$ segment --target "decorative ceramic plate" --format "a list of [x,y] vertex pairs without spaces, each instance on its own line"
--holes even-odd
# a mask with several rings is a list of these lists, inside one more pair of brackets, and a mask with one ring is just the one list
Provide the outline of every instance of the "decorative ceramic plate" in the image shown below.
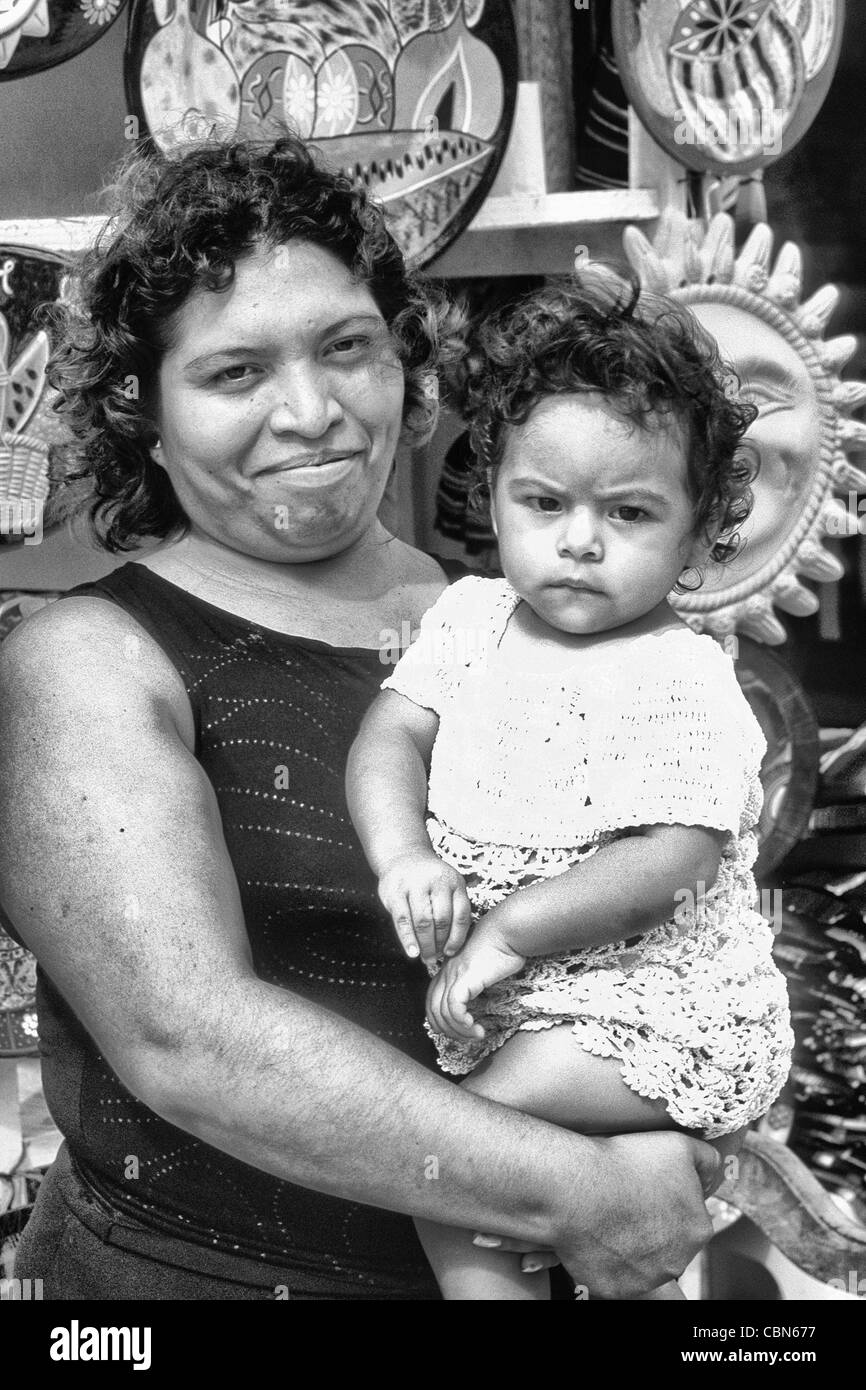
[[808,129],[825,99],[837,63],[844,21],[844,0],[613,0],[613,35],[618,68],[627,96],[655,140],[678,161],[694,170],[740,175],[758,169],[787,152]]
[[783,660],[758,643],[746,638],[738,638],[734,669],[739,683],[761,727],[768,745],[761,769],[764,801],[758,828],[760,851],[754,872],[759,880],[779,864],[807,830],[817,787],[819,742],[817,725],[811,705],[800,683]]
[[126,0],[0,0],[0,81],[21,77],[47,69],[75,56],[100,38],[115,20],[126,5]]
[[130,110],[163,151],[210,136],[273,140],[290,129],[316,146],[329,164],[369,187],[388,210],[393,233],[411,264],[420,265],[439,253],[472,219],[494,178],[508,139],[516,91],[517,61],[515,29],[508,0],[266,0],[238,4],[228,0],[133,0],[126,60],[127,99]]

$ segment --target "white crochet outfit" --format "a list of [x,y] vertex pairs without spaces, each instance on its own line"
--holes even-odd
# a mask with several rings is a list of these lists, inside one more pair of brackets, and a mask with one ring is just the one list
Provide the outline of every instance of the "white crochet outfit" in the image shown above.
[[756,827],[763,800],[759,769],[766,742],[736,680],[731,659],[714,639],[686,628],[638,637],[618,649],[600,644],[562,672],[513,671],[491,660],[520,598],[506,581],[469,577],[450,586],[423,619],[419,637],[384,684],[440,717],[430,768],[427,827],[435,851],[464,875],[475,915],[481,915],[518,888],[565,871],[633,827],[657,824],[703,825],[728,832],[715,885],[693,906],[685,896],[674,917],[634,939],[530,959],[520,974],[491,988],[484,997],[485,1039],[466,1043],[433,1033],[443,1070],[462,1075],[519,1030],[538,1030],[569,1021],[580,1045],[595,1056],[619,1058],[625,1083],[641,1096],[664,1099],[674,1120],[711,1138],[733,1131],[762,1115],[779,1093],[788,1075],[792,1042],[785,980],[771,959],[771,925],[756,911]]

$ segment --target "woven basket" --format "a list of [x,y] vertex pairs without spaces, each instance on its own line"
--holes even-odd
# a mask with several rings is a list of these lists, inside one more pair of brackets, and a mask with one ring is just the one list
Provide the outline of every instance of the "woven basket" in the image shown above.
[[34,436],[4,432],[0,436],[0,502],[31,501],[44,501],[49,491],[48,466],[48,454],[45,442]]

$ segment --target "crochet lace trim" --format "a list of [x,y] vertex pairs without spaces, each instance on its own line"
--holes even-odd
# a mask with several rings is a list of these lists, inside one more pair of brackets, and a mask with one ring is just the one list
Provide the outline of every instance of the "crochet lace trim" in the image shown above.
[[[437,1046],[441,1069],[455,1075],[466,1074],[519,1030],[532,1031],[570,1022],[578,1044],[596,1056],[618,1058],[625,1083],[641,1096],[664,1099],[673,1120],[710,1138],[734,1131],[761,1116],[781,1091],[788,1073],[793,1042],[785,981],[771,960],[772,929],[754,907],[756,892],[751,870],[757,848],[753,835],[723,859],[714,888],[693,906],[683,905],[675,917],[634,940],[592,947],[563,956],[533,958],[521,973],[486,992],[482,1019],[488,1035],[479,1042],[460,1042],[427,1029]],[[567,850],[478,844],[430,817],[427,828],[435,851],[464,875],[474,912],[480,916],[516,889],[556,875],[589,856],[616,836],[600,834],[594,843]]]

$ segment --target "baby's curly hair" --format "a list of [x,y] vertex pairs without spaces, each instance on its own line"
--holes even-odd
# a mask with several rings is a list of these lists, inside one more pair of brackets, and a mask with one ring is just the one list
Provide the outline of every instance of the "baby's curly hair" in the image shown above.
[[687,456],[687,484],[694,508],[694,534],[710,543],[720,527],[709,558],[723,563],[732,559],[740,547],[736,529],[750,514],[753,499],[750,486],[759,467],[753,446],[743,444],[743,436],[758,414],[753,405],[733,399],[739,384],[733,371],[721,361],[716,344],[687,309],[666,298],[644,294],[635,277],[601,264],[588,267],[568,280],[551,283],[489,318],[475,331],[455,375],[454,388],[470,427],[470,438],[477,462],[472,492],[474,504],[483,506],[504,454],[508,426],[524,423],[539,400],[558,393],[600,392],[617,412],[641,427],[662,416],[673,416],[684,428]]
[[289,135],[270,145],[249,141],[207,142],[168,157],[147,149],[124,160],[112,189],[111,217],[100,239],[79,261],[69,298],[50,312],[55,345],[48,380],[58,393],[55,406],[65,419],[72,439],[52,447],[51,474],[58,491],[51,509],[56,520],[86,509],[99,545],[112,552],[131,550],[138,540],[184,533],[189,523],[165,472],[149,457],[156,435],[156,383],[159,364],[170,342],[172,317],[197,287],[220,291],[231,285],[236,261],[259,244],[273,249],[298,238],[329,250],[368,288],[388,325],[402,363],[405,381],[403,438],[419,444],[431,435],[438,415],[438,368],[460,351],[461,315],[441,291],[411,274],[377,204],[345,176],[325,169],[301,139]]

